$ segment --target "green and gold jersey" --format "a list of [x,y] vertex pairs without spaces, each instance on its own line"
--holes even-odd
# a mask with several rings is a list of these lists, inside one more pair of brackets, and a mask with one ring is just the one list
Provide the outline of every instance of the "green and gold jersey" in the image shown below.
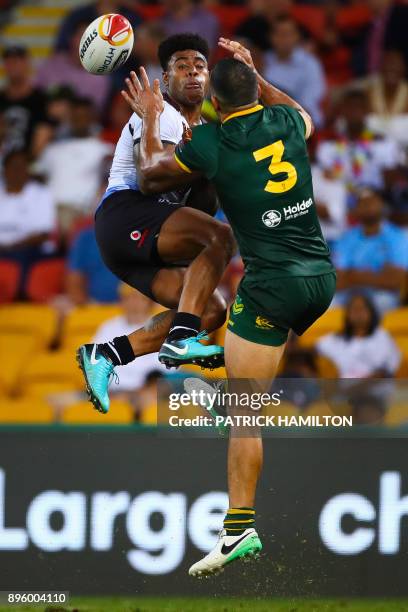
[[305,138],[305,123],[297,110],[285,105],[266,107],[258,105],[252,108],[232,114],[220,125],[208,124],[194,128],[192,138],[189,142],[179,144],[176,149],[176,159],[185,171],[202,171],[214,184],[222,207],[234,231],[245,266],[246,272],[252,279],[277,278],[292,276],[315,276],[333,271],[328,249],[321,232],[314,199],[311,172]]

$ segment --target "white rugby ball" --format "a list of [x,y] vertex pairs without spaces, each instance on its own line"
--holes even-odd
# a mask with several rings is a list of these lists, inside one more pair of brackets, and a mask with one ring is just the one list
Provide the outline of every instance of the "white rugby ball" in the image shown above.
[[81,39],[79,47],[79,55],[82,65],[89,73],[96,74],[109,74],[125,63],[130,55],[133,48],[134,38],[133,30],[129,21],[123,16],[119,14],[105,14],[94,20],[86,29]]

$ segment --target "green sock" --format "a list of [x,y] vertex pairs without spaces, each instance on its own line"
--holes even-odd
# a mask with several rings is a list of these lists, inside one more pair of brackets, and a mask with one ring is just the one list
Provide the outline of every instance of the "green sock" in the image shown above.
[[227,535],[241,535],[246,529],[255,527],[255,508],[241,507],[243,508],[229,508],[224,519],[224,527]]

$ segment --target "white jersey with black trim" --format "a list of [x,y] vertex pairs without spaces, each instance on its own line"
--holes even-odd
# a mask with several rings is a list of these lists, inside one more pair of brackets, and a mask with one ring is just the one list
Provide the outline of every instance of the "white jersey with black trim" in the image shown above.
[[[117,143],[111,168],[108,183],[107,194],[120,190],[128,189],[139,190],[138,184],[137,175],[134,159],[134,146],[140,141],[142,122],[140,118],[134,113],[133,113],[128,122],[124,127]],[[183,134],[184,128],[189,128],[187,122],[178,110],[177,110],[166,101],[164,103],[164,109],[160,117],[160,135],[163,143],[178,144],[182,138]]]

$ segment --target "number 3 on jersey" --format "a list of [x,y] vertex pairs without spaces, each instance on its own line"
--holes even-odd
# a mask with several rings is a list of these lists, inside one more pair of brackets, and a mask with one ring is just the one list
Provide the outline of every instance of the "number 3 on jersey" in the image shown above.
[[272,175],[284,173],[287,173],[287,178],[281,181],[275,181],[269,180],[265,186],[264,190],[271,193],[283,193],[288,191],[294,187],[297,181],[297,172],[295,167],[289,162],[282,162],[282,158],[284,153],[284,145],[282,140],[279,140],[270,145],[252,152],[257,163],[270,157],[272,158],[268,170]]

